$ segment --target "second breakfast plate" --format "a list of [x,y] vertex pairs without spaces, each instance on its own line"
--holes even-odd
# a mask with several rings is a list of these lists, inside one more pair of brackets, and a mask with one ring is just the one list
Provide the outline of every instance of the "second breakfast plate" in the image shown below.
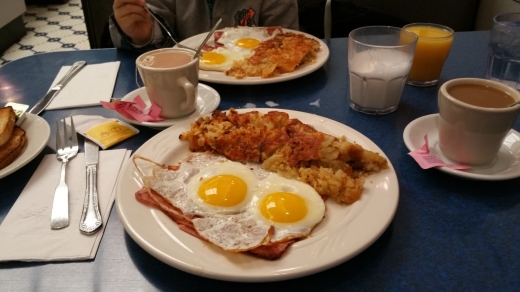
[[11,164],[0,170],[0,179],[14,172],[24,166],[37,156],[43,149],[46,145],[50,136],[50,126],[44,119],[36,115],[26,113],[26,117],[20,126],[26,133],[27,142],[22,152]]
[[[340,264],[354,257],[372,244],[387,228],[394,216],[397,207],[399,196],[398,182],[395,170],[389,160],[389,168],[367,178],[361,199],[350,205],[338,205],[330,200],[326,202],[326,210],[325,218],[313,231],[310,237],[295,243],[287,250],[281,258],[273,261],[261,259],[246,254],[226,252],[221,249],[181,231],[173,221],[159,210],[142,204],[137,201],[134,194],[142,187],[142,180],[130,159],[123,168],[116,190],[116,206],[120,219],[129,235],[144,249],[154,257],[178,269],[204,277],[229,281],[252,282],[276,281],[300,277],[322,271]],[[187,143],[179,140],[179,134],[190,129],[192,120],[181,122],[159,133],[146,142],[134,153],[160,163],[175,164],[189,152]],[[320,131],[337,135],[344,135],[369,150],[378,152],[386,157],[378,146],[362,134],[345,125],[329,119],[315,115],[296,111],[284,110],[293,118],[297,118],[313,126]],[[265,114],[273,109],[255,109]],[[237,112],[248,112],[246,108]]]
[[[520,177],[520,133],[511,129],[505,139],[495,160],[488,164],[479,166],[474,166],[467,170],[457,170],[446,167],[438,167],[439,170],[452,175],[462,177],[467,179],[484,180],[505,180]],[[407,148],[411,151],[419,149],[425,144],[424,137],[427,134],[429,145],[430,153],[438,157],[446,163],[455,163],[444,156],[439,148],[438,135],[438,124],[439,114],[431,114],[419,118],[409,123],[403,133],[403,138]]]
[[[199,79],[203,81],[224,84],[246,85],[265,84],[281,82],[298,78],[309,74],[315,71],[324,65],[327,60],[328,60],[330,52],[326,44],[321,40],[311,35],[301,32],[288,29],[283,29],[284,32],[292,32],[305,35],[306,37],[314,39],[320,43],[320,50],[317,54],[317,59],[315,63],[303,65],[298,67],[294,71],[276,76],[271,78],[251,77],[247,77],[240,79],[231,76],[227,76],[224,72],[199,70]],[[181,44],[192,48],[198,48],[207,35],[207,33],[203,33],[189,38],[182,41]],[[214,47],[214,40],[212,36],[208,41],[207,44]]]

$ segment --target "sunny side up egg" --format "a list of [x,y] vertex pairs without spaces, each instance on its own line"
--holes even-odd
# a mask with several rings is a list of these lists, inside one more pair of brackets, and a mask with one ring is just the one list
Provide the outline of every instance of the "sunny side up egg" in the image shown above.
[[252,52],[245,52],[233,51],[226,49],[228,48],[220,47],[210,51],[201,52],[203,53],[199,60],[199,68],[203,70],[212,71],[221,71],[221,72],[229,70],[233,66],[233,62],[237,60],[241,60],[250,56],[251,56]]
[[275,231],[271,238],[271,242],[278,242],[293,238],[300,238],[309,235],[314,227],[323,219],[325,211],[325,204],[323,200],[311,186],[303,182],[287,179],[276,174],[272,174],[260,183],[258,190],[255,194],[253,200],[253,206],[252,210],[256,213],[256,217],[264,221],[264,223],[274,226]]
[[[237,252],[250,250],[267,243],[305,237],[312,231],[313,227],[321,221],[324,215],[325,207],[323,200],[312,187],[297,181],[286,179],[266,171],[256,164],[243,164],[230,161],[220,156],[207,153],[194,153],[181,162],[178,170],[159,169],[154,172],[154,176],[144,183],[169,200],[173,205],[181,210],[186,217],[190,218],[197,233],[208,241],[225,250]],[[269,233],[274,226],[274,235]]]
[[224,28],[221,36],[218,40],[218,43],[222,44],[227,49],[232,51],[243,52],[247,52],[259,46],[258,45],[262,42],[273,37],[269,34],[265,28],[249,27],[235,27],[233,28]]

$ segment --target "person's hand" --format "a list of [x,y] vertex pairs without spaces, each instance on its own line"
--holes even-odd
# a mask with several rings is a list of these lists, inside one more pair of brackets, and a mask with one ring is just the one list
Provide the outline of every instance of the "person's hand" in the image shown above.
[[123,31],[131,40],[133,44],[138,45],[146,44],[152,37],[152,28],[153,22],[151,16],[145,9],[146,4],[145,0],[115,0],[113,6],[114,16],[119,26]]

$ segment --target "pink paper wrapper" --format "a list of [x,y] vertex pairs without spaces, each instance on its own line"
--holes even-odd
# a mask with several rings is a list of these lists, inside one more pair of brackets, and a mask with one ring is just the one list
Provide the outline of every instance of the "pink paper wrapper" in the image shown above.
[[165,119],[160,116],[161,109],[157,104],[152,103],[149,110],[146,109],[146,104],[143,100],[140,95],[137,95],[132,102],[121,101],[107,102],[101,101],[102,106],[110,110],[114,110],[124,117],[128,119],[134,120],[140,122],[149,122],[162,121]]
[[430,154],[427,135],[424,136],[425,143],[420,149],[409,152],[408,154],[414,158],[421,168],[428,169],[434,167],[448,167],[457,170],[465,170],[471,167],[466,165],[460,164],[447,164],[442,161],[439,157]]

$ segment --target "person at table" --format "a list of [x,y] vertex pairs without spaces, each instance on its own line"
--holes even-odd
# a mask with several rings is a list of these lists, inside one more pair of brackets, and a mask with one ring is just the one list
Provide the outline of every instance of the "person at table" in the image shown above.
[[[209,31],[218,19],[223,18],[219,28],[239,26],[279,26],[290,29],[298,30],[298,11],[297,0],[161,0],[147,0],[149,9],[169,31],[177,41],[181,41],[192,36]],[[113,13],[109,20],[110,36],[115,47],[139,52],[143,52],[159,48],[172,47],[174,44],[162,27],[149,14],[144,7],[147,3],[143,0],[115,0],[113,6]]]

